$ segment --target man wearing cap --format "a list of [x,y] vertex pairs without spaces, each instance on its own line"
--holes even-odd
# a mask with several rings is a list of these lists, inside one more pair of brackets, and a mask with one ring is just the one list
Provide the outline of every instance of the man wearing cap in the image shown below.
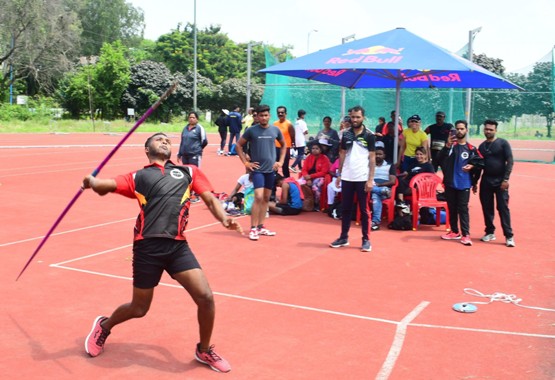
[[369,218],[368,201],[369,193],[373,187],[375,166],[375,135],[364,126],[364,109],[360,106],[356,106],[351,109],[351,128],[344,131],[340,144],[340,160],[337,181],[341,181],[342,195],[342,223],[340,237],[330,244],[333,249],[349,245],[348,236],[351,223],[351,215],[357,198],[361,219],[362,243],[361,251],[368,252],[372,249],[369,237]]
[[438,153],[445,145],[449,136],[449,131],[455,127],[450,123],[445,123],[445,113],[441,111],[438,111],[435,116],[436,120],[436,123],[428,126],[425,130],[425,133],[431,137],[431,143],[430,147],[431,155],[431,161],[435,171],[437,172],[439,165],[437,158]]
[[428,138],[425,132],[420,129],[421,125],[421,119],[419,115],[416,114],[409,117],[407,121],[408,123],[408,128],[403,131],[404,138],[400,141],[398,162],[397,163],[402,172],[407,171],[412,164],[416,162],[416,148],[421,146],[425,148],[429,159]]

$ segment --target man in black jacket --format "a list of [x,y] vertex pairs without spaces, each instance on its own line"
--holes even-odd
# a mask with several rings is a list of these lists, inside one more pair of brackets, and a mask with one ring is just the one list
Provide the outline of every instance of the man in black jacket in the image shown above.
[[480,241],[488,242],[496,239],[494,234],[495,228],[493,222],[495,213],[494,208],[494,197],[496,202],[507,247],[515,247],[515,243],[512,230],[510,212],[508,205],[509,201],[509,179],[513,166],[513,157],[511,148],[508,142],[501,138],[496,137],[497,128],[498,124],[496,120],[486,120],[484,123],[484,134],[487,140],[479,145],[479,150],[484,158],[485,165],[480,184],[480,197],[485,223],[485,234]]

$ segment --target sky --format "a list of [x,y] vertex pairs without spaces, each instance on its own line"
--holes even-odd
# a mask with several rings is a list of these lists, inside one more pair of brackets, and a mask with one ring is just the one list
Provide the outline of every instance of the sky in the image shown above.
[[[555,43],[555,0],[391,0],[387,1],[369,0],[342,0],[338,3],[321,0],[284,0],[276,1],[254,0],[196,0],[196,17],[199,31],[213,25],[219,25],[223,33],[236,43],[261,42],[277,47],[293,46],[292,54],[297,57],[341,44],[343,38],[353,35],[359,39],[401,27],[454,53],[468,43],[469,31],[481,27],[481,31],[474,36],[473,49],[475,54],[485,53],[488,57],[502,59],[507,72],[524,72],[540,59],[551,53]],[[176,28],[180,24],[194,23],[195,0],[126,0],[135,7],[143,9],[146,25],[144,38],[154,40]]]

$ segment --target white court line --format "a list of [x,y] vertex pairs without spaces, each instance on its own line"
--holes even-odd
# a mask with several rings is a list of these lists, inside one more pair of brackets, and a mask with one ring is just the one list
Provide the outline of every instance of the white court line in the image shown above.
[[393,369],[402,349],[406,335],[406,331],[409,323],[417,317],[422,311],[426,307],[431,303],[427,301],[423,301],[397,324],[397,326],[394,339],[387,356],[379,372],[376,377],[376,380],[384,380],[388,379]]
[[[57,236],[75,232],[83,231],[84,230],[106,226],[123,222],[131,221],[136,219],[136,217],[128,218],[110,222],[79,228],[51,234],[50,236]],[[0,247],[3,247],[23,243],[36,240],[42,239],[46,236],[42,235],[44,236],[40,236],[26,239],[12,242],[4,243],[0,244]]]
[[[416,311],[420,312],[419,307],[425,308],[430,302],[424,301],[400,322],[391,320],[348,313],[293,304],[244,296],[213,291],[214,294],[224,297],[244,300],[259,303],[268,304],[290,308],[340,316],[390,324],[399,325],[406,321],[406,327],[416,327],[433,328],[451,330],[458,330],[482,333],[491,333],[503,335],[509,335],[526,337],[555,339],[555,335],[538,334],[507,331],[471,328],[465,328],[454,326],[446,326],[426,324],[414,324],[409,322],[416,317],[411,315]],[[121,276],[64,266],[63,264],[75,261],[131,246],[132,245],[128,245],[105,251],[60,263],[49,265],[51,267],[84,273],[96,275],[103,277],[122,279],[132,281],[132,277]],[[179,285],[160,282],[159,286],[163,286],[181,289],[182,287]]]
[[[98,224],[94,225],[65,231],[51,234],[49,237],[62,235],[81,231],[94,228],[102,227],[113,224],[130,221],[136,219],[136,217],[131,217],[133,218],[128,218],[115,221]],[[0,244],[0,247],[8,246],[27,242],[42,239],[46,236],[41,236],[25,239],[17,241],[5,243]],[[203,227],[195,227],[197,228],[188,229],[187,231],[193,231]],[[211,227],[212,224],[206,225]],[[198,207],[193,205],[190,207]],[[215,223],[215,224],[219,224],[219,222]]]

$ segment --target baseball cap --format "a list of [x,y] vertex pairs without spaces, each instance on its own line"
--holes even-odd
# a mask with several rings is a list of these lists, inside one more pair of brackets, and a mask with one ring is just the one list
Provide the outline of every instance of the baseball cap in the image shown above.
[[438,111],[436,114],[436,116],[441,116],[445,117],[446,116],[444,112],[442,111]]
[[351,123],[351,117],[349,116],[345,116],[343,119],[344,122],[348,122]]
[[318,143],[321,145],[332,146],[332,144],[328,141],[330,140],[322,138],[318,140]]
[[385,145],[383,141],[376,141],[375,146],[377,148],[385,148]]
[[222,109],[222,112],[227,115],[229,115],[229,110],[225,109]]
[[407,119],[407,122],[414,121],[412,120],[417,121],[421,121],[421,119],[419,115],[417,114],[415,114],[411,116]]

